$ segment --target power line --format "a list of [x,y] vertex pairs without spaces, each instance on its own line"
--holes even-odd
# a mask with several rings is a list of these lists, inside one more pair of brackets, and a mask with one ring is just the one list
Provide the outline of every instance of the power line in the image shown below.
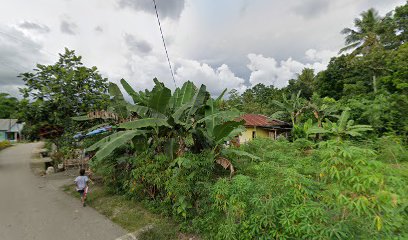
[[157,9],[156,2],[157,1],[153,0],[153,3],[154,5],[157,18],[160,31],[164,47],[166,55],[170,70],[175,87],[176,89],[177,87],[177,86],[174,75],[173,71],[169,57],[163,34],[163,33],[160,21]]

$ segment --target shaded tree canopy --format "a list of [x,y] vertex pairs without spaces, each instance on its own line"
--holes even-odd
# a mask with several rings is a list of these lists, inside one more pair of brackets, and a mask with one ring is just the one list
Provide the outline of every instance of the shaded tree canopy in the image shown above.
[[37,64],[37,68],[32,72],[23,73],[19,75],[25,83],[25,88],[20,89],[26,99],[30,99],[21,106],[25,114],[25,121],[30,125],[39,124],[53,128],[59,127],[63,129],[70,125],[71,117],[94,110],[104,108],[109,100],[107,79],[102,77],[99,73],[96,67],[86,68],[81,61],[82,57],[76,55],[74,50],[70,50],[66,48],[64,54],[59,54],[60,58],[55,64],[47,65]]

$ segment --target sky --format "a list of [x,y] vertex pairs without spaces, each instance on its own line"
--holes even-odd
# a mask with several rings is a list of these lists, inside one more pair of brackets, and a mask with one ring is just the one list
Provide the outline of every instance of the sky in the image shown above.
[[[188,80],[193,81],[196,85],[205,84],[210,92],[216,96],[226,89],[236,89],[240,92],[259,83],[282,88],[304,68],[313,68],[317,72],[324,70],[332,57],[336,56],[340,48],[344,46],[344,37],[339,33],[344,27],[353,27],[353,21],[361,12],[373,7],[383,15],[400,5],[404,4],[406,0],[212,0],[156,0],[157,7],[177,86]],[[58,53],[62,53],[66,47],[81,55],[83,63],[89,67],[96,66],[102,75],[117,84],[121,78],[126,79],[137,91],[154,86],[152,79],[156,77],[174,90],[174,84],[169,69],[152,0],[6,0],[0,0],[0,91],[19,97],[18,88],[23,87],[23,82],[17,75],[34,69],[37,63],[44,64],[54,64],[58,59]]]

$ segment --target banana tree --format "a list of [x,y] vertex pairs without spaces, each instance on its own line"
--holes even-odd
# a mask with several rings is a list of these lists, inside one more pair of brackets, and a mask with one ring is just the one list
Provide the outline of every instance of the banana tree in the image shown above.
[[275,105],[282,109],[282,110],[277,112],[272,115],[272,117],[279,115],[285,114],[289,115],[293,126],[295,126],[298,122],[301,115],[306,107],[304,99],[300,97],[301,91],[300,91],[296,94],[292,93],[289,99],[284,93],[283,96],[283,101],[280,102],[275,100],[272,101],[274,105]]
[[332,122],[327,117],[323,123],[323,129],[316,126],[311,128],[307,131],[308,135],[313,134],[324,134],[332,136],[337,138],[337,140],[341,140],[348,136],[356,137],[357,136],[362,136],[363,131],[364,132],[373,130],[370,125],[354,125],[354,120],[349,119],[350,115],[349,110],[344,110],[341,114],[337,122]]
[[[104,138],[86,150],[91,151],[96,151],[95,158],[100,160],[108,156],[116,149],[126,144],[139,140],[151,143],[156,142],[154,151],[159,152],[166,152],[172,159],[180,156],[187,150],[195,152],[199,152],[208,148],[219,153],[224,142],[230,140],[238,135],[244,130],[242,122],[233,121],[241,114],[237,111],[220,111],[219,106],[221,102],[222,95],[215,99],[210,98],[210,94],[206,90],[206,85],[201,85],[199,89],[190,81],[184,83],[182,87],[175,90],[173,94],[164,84],[155,79],[155,86],[152,91],[136,92],[123,78],[121,81],[123,87],[133,99],[134,104],[126,103],[126,109],[130,116],[137,119],[132,121],[124,122],[117,125],[118,132],[113,135]],[[123,105],[121,93],[115,92],[116,97],[121,104],[119,109],[123,111],[122,107]],[[118,89],[117,86],[111,89]]]

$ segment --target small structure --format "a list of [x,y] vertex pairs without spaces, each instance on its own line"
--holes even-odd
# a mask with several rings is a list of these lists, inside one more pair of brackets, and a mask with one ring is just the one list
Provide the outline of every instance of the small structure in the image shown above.
[[258,114],[244,114],[237,120],[245,120],[245,125],[246,131],[242,133],[239,137],[239,142],[244,143],[252,140],[255,138],[260,137],[276,139],[280,136],[288,137],[288,135],[292,128],[291,124],[280,120],[274,119],[270,119],[266,116]]
[[22,136],[21,134],[22,128],[23,130],[24,123],[18,123],[18,119],[0,119],[0,141],[8,141],[15,142],[20,140]]

